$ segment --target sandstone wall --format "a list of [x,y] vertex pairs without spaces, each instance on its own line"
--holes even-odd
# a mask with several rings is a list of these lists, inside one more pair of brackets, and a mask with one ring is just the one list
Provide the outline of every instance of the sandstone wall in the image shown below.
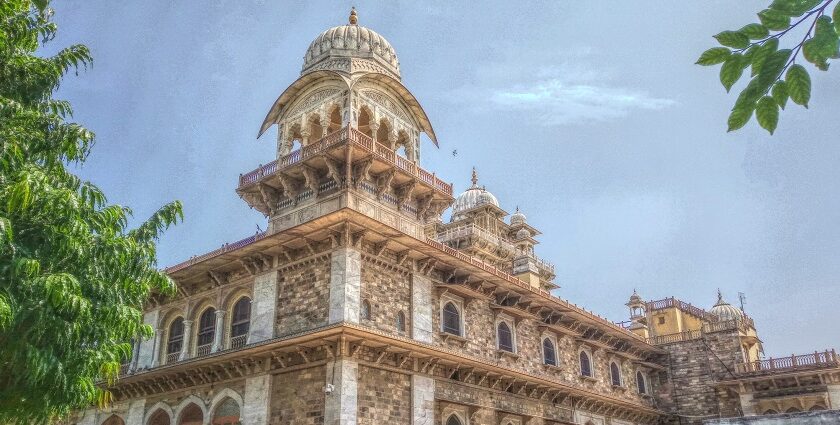
[[291,334],[326,325],[328,320],[329,306],[330,258],[328,254],[280,271],[278,279],[276,324],[277,328],[276,335],[281,336]]
[[270,407],[270,425],[319,425],[324,423],[324,416],[325,396],[323,388],[326,382],[328,372],[324,366],[319,366],[292,372],[279,374],[273,377]]

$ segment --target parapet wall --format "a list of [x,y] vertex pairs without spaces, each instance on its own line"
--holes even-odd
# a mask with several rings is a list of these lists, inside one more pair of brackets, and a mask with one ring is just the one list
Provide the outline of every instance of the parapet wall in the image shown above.
[[828,425],[832,425],[840,423],[840,410],[829,410],[828,411],[789,413],[772,415],[740,417],[736,418],[719,419],[707,420],[702,423],[705,425]]

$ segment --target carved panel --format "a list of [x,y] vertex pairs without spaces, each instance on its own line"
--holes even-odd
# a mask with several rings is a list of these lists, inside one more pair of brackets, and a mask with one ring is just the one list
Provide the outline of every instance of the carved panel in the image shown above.
[[369,100],[385,109],[407,123],[412,122],[397,102],[392,99],[388,96],[380,92],[373,90],[362,90],[362,95]]
[[286,117],[293,117],[314,108],[321,103],[330,98],[340,93],[341,90],[334,88],[317,90],[316,92],[310,95],[304,100],[296,104],[286,115]]

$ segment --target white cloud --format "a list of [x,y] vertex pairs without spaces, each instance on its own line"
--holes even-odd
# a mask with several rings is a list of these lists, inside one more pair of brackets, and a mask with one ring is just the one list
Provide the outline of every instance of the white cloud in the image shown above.
[[519,84],[509,88],[494,90],[491,97],[492,104],[498,108],[525,111],[531,113],[540,124],[548,126],[559,125],[584,121],[603,121],[626,116],[633,110],[659,110],[675,104],[673,100],[653,97],[642,91],[589,83],[590,78],[586,78],[579,74],[577,79],[556,77],[525,84]]

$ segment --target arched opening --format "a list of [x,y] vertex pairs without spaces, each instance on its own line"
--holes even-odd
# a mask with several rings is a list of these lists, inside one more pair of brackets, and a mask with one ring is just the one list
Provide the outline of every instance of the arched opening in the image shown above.
[[203,425],[203,413],[200,407],[193,403],[191,403],[185,407],[181,413],[179,418],[178,425]]
[[800,413],[801,411],[801,410],[795,407],[791,407],[784,412],[787,413]]
[[196,356],[203,356],[210,353],[215,335],[215,314],[216,310],[212,307],[208,307],[200,314],[198,333],[196,343]]
[[308,123],[308,129],[309,133],[308,140],[304,140],[305,145],[315,142],[321,139],[324,135],[324,128],[321,122],[320,117],[316,115],[311,118]]
[[379,143],[392,149],[391,143],[388,139],[389,134],[391,130],[391,127],[386,119],[381,119],[376,134],[375,140]]
[[580,375],[588,377],[592,377],[592,372],[591,363],[589,355],[585,351],[581,351],[579,355],[580,365]]
[[101,424],[104,425],[125,425],[125,422],[120,417],[116,415],[112,415],[106,420]]
[[611,362],[610,367],[611,378],[611,382],[613,386],[621,386],[621,375],[619,366],[614,362]]
[[373,135],[370,126],[372,120],[372,116],[366,107],[362,107],[359,112],[358,123],[358,130],[360,131],[369,137],[373,138]]
[[543,350],[544,364],[553,366],[557,366],[556,356],[556,352],[555,347],[552,341],[548,338],[543,338]]
[[513,342],[513,336],[510,328],[506,322],[500,322],[497,327],[498,349],[505,351],[512,352],[514,351]]
[[407,134],[405,131],[401,131],[397,134],[397,138],[393,148],[397,154],[410,159],[409,152],[410,147],[408,143],[409,139]]
[[371,306],[368,300],[363,300],[361,304],[361,311],[360,313],[361,319],[366,320],[370,320],[371,318]]
[[147,425],[170,425],[171,423],[169,415],[165,411],[161,409],[157,409],[150,417],[149,421]]
[[646,394],[647,392],[646,383],[644,375],[639,371],[636,374],[636,379],[638,392],[641,394]]
[[179,317],[172,321],[169,327],[166,350],[166,363],[169,363],[177,361],[183,347],[184,331],[184,321],[182,317]]
[[335,105],[332,109],[329,115],[328,134],[330,134],[340,129],[342,123],[341,110],[339,106]]
[[779,413],[777,411],[773,409],[768,409],[770,410],[767,410],[762,414],[767,415],[774,415]]
[[401,311],[399,311],[396,318],[396,329],[400,332],[405,332],[406,330],[406,319],[405,314]]
[[818,404],[816,404],[809,409],[810,412],[826,410],[826,407],[822,405]]
[[442,330],[447,333],[459,336],[461,336],[460,319],[460,313],[457,307],[452,302],[448,302],[444,307],[443,312]]
[[447,420],[446,425],[463,425],[463,424],[456,414],[451,414]]
[[247,335],[249,331],[250,325],[251,299],[247,297],[241,297],[234,305],[232,310],[230,340],[230,347],[234,349],[242,347],[247,343]]
[[236,401],[229,397],[226,397],[218,406],[213,413],[211,425],[236,425],[240,423],[240,408]]

